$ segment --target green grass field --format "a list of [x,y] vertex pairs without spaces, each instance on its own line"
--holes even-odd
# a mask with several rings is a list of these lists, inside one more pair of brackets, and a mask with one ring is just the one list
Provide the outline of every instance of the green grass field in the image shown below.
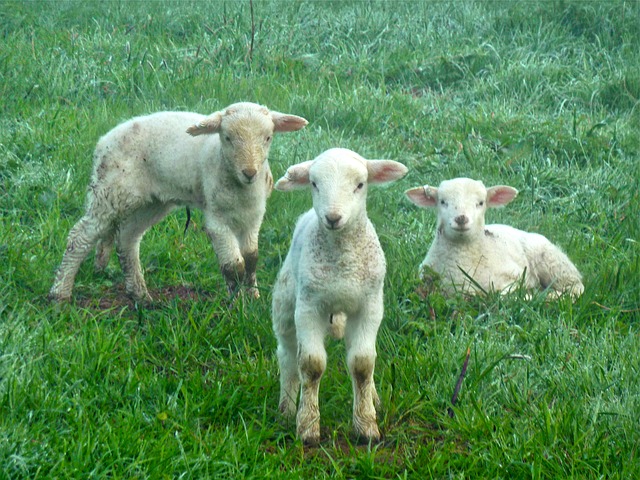
[[[634,0],[509,2],[253,1],[230,1],[1,1],[0,11],[0,479],[179,478],[640,478],[640,3]],[[270,157],[274,176],[332,146],[348,147],[370,158],[388,158],[404,162],[411,171],[400,183],[370,191],[369,211],[386,254],[385,319],[379,334],[376,382],[383,404],[378,417],[385,441],[373,446],[357,445],[351,435],[351,384],[345,368],[343,343],[328,341],[329,365],[321,386],[322,444],[310,449],[295,439],[295,426],[278,415],[278,373],[270,315],[270,288],[288,249],[295,219],[311,205],[309,192],[273,193],[262,229],[259,274],[263,298],[228,305],[224,283],[197,211],[185,236],[183,208],[147,233],[140,254],[155,305],[139,308],[123,294],[122,277],[115,255],[105,276],[94,274],[90,257],[79,272],[71,304],[53,305],[46,298],[70,228],[82,215],[93,149],[99,137],[130,116],[166,109],[211,112],[242,99],[309,119],[307,129],[275,138]],[[576,302],[493,295],[472,300],[421,295],[416,271],[432,239],[435,217],[405,200],[404,189],[462,175],[516,187],[521,193],[507,209],[491,212],[488,219],[544,234],[563,247],[584,275],[586,293]],[[451,418],[447,410],[468,348],[470,364]]]

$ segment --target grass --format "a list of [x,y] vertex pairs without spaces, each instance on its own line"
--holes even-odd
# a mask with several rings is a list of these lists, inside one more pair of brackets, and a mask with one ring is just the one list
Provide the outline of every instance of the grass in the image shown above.
[[[640,154],[640,8],[637,2],[564,0],[532,2],[346,2],[253,1],[253,22],[250,2],[77,2],[4,1],[0,2],[0,318],[0,478],[576,478],[635,478],[640,476],[639,194]],[[141,255],[150,289],[158,300],[152,307],[138,307],[123,295],[121,271],[114,258],[105,276],[95,275],[88,260],[79,273],[72,303],[52,306],[46,298],[70,228],[82,213],[92,151],[99,136],[130,116],[165,109],[210,112],[238,100],[254,101],[310,119],[307,129],[275,139],[270,160],[277,179],[290,164],[313,157],[330,146],[349,147],[371,158],[394,158],[408,165],[411,172],[398,184],[370,191],[369,208],[388,260],[384,323],[379,334],[376,379],[383,406],[378,415],[385,442],[372,446],[355,445],[350,436],[351,386],[344,367],[344,345],[328,341],[329,366],[321,388],[322,444],[306,449],[277,411],[278,376],[270,318],[270,288],[289,244],[295,217],[310,206],[309,194],[273,194],[262,229],[259,277],[263,295],[259,301],[228,305],[216,259],[201,229],[201,215],[194,211],[193,227],[183,236],[185,212],[180,210],[146,234]],[[521,195],[508,209],[492,212],[490,220],[540,232],[562,246],[584,274],[586,293],[576,302],[491,296],[472,300],[421,295],[415,272],[431,240],[435,218],[404,201],[403,189],[456,176],[468,176],[517,187]],[[452,418],[446,412],[468,348],[469,365]]]

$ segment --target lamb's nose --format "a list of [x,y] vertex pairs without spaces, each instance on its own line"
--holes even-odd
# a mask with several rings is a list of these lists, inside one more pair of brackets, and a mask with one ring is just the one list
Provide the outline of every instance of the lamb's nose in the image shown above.
[[254,168],[247,168],[242,170],[243,175],[248,179],[246,180],[252,180],[255,176],[257,172],[258,171]]
[[335,229],[342,217],[338,214],[328,214],[324,216],[331,229]]
[[454,218],[455,223],[461,226],[466,225],[469,221],[468,217],[465,215],[460,215]]

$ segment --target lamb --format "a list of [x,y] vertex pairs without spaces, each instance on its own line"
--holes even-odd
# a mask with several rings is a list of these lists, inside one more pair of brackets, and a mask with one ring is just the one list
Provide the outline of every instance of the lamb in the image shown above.
[[313,160],[291,166],[274,188],[281,191],[312,187],[313,208],[301,216],[296,225],[290,250],[280,271],[273,289],[272,303],[273,327],[278,343],[277,354],[280,371],[280,411],[289,418],[296,415],[296,396],[300,390],[300,400],[296,420],[298,437],[307,444],[316,444],[320,437],[320,420],[318,400],[319,384],[326,366],[325,336],[329,333],[345,337],[347,362],[353,385],[353,422],[358,439],[375,442],[380,439],[374,403],[379,403],[373,379],[376,354],[376,337],[383,315],[383,282],[386,270],[385,258],[374,228],[367,216],[366,203],[368,184],[386,183],[403,177],[408,170],[403,164],[388,160],[367,160],[351,150],[335,148],[325,151]]
[[420,268],[421,275],[426,276],[425,268],[429,267],[441,276],[444,282],[443,287],[446,292],[460,291],[467,294],[491,291],[509,292],[521,284],[528,290],[546,290],[552,298],[567,292],[574,298],[582,294],[584,289],[579,271],[563,252],[542,235],[523,231],[506,225],[485,225],[486,208],[501,207],[511,202],[518,193],[516,189],[508,186],[485,187],[482,182],[466,178],[457,178],[442,182],[438,188],[427,185],[410,189],[404,192],[413,203],[424,208],[436,208],[438,217],[435,237]]
[[70,298],[77,270],[91,249],[96,246],[95,268],[100,271],[106,267],[115,241],[128,293],[138,300],[151,300],[144,279],[139,258],[139,246],[144,233],[176,207],[184,205],[201,209],[204,215],[204,228],[214,248],[229,292],[234,294],[241,285],[247,286],[248,296],[259,297],[256,278],[256,265],[258,257],[258,235],[273,181],[267,158],[274,132],[291,132],[303,128],[308,122],[302,117],[275,112],[254,103],[243,102],[234,104],[209,116],[185,112],[162,112],[134,118],[119,125],[100,139],[95,150],[92,178],[88,190],[85,214],[70,231],[65,252],[50,292],[50,299],[64,301]]

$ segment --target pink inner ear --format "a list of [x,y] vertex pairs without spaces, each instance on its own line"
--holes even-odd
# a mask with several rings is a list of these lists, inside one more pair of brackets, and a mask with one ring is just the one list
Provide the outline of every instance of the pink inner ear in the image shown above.
[[309,170],[313,162],[313,160],[294,165],[288,168],[287,173],[277,182],[275,187],[277,190],[286,191],[306,187],[309,183]]
[[400,179],[407,173],[408,169],[401,163],[389,160],[367,160],[367,166],[369,174],[368,179],[368,183],[384,183]]
[[415,204],[421,207],[434,207],[436,204],[436,199],[426,193],[424,187],[416,187],[405,192],[408,198]]
[[395,174],[397,170],[393,168],[386,166],[385,167],[377,172],[376,171],[375,179],[378,181],[386,182],[395,178],[394,175]]
[[505,186],[498,186],[496,187],[491,187],[488,191],[488,206],[502,206],[506,205],[512,201],[517,194],[517,190],[511,187]]
[[299,130],[306,126],[309,122],[307,120],[299,116],[282,114],[278,112],[271,112],[271,116],[274,123],[274,131],[279,132],[291,132]]

